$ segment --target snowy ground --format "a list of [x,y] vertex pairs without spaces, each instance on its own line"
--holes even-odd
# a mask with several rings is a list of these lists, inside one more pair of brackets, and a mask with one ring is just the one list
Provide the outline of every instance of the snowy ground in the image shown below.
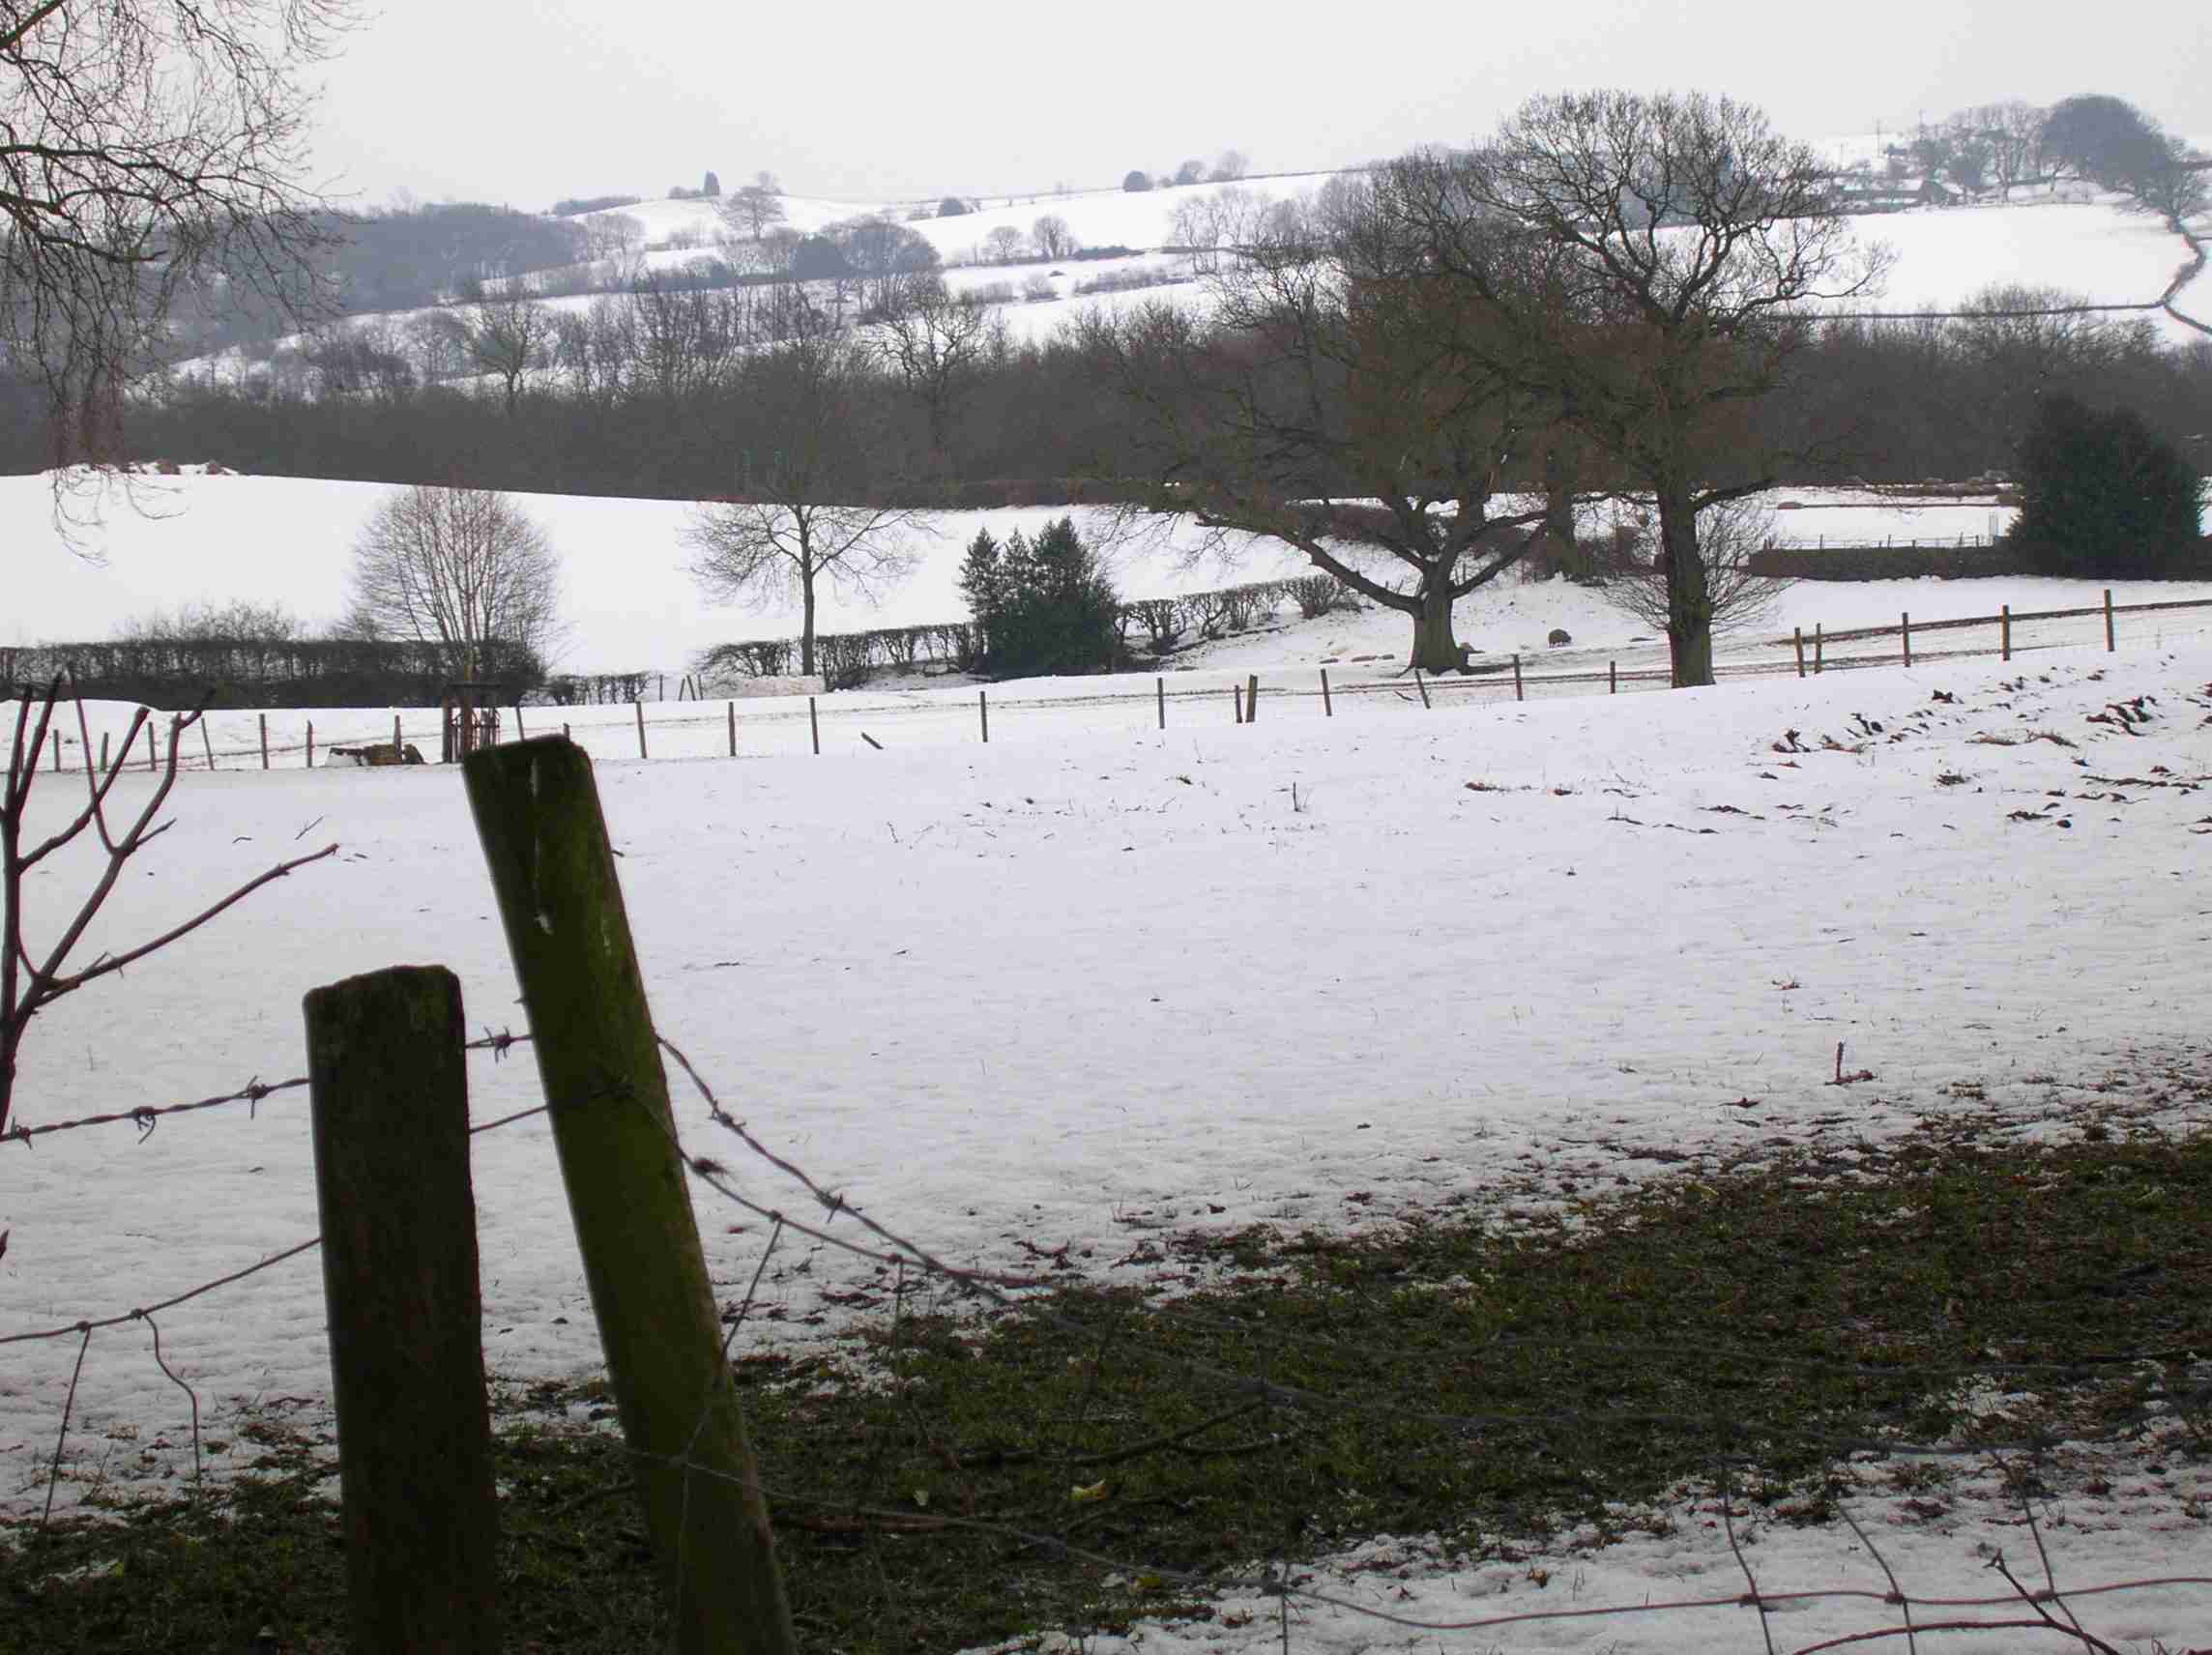
[[[1955,1108],[1963,1085],[2021,1136],[2069,1133],[2089,1088],[2156,1060],[2201,1067],[2212,955],[2212,648],[2196,621],[2165,640],[2136,632],[2118,654],[2078,649],[1636,696],[1410,705],[1393,695],[1272,704],[1247,728],[1208,702],[1176,702],[1164,736],[1139,702],[1104,723],[1079,684],[1004,691],[1027,705],[975,742],[972,700],[873,728],[882,751],[843,734],[816,759],[794,740],[723,761],[719,718],[695,731],[690,759],[623,759],[621,722],[590,736],[657,1020],[754,1130],[860,1205],[957,1263],[1015,1265],[1024,1242],[1125,1258],[1129,1214],[1181,1227],[1370,1223],[1508,1179],[1646,1175],[1759,1143],[1885,1142]],[[472,1029],[523,1022],[457,777],[450,770],[225,769],[180,781],[174,829],[121,886],[87,953],[157,931],[273,861],[333,840],[343,848],[178,946],[41,1017],[17,1102],[24,1124],[211,1094],[304,1072],[299,999],[311,986],[399,961],[444,961],[462,977]],[[163,1122],[141,1143],[127,1122],[4,1147],[0,1335],[113,1314],[253,1263],[316,1230],[305,1105],[291,1093]],[[1556,1560],[1552,1575],[1453,1572],[1412,1545],[1315,1570],[1311,1585],[1423,1620],[1739,1591],[1726,1541],[1690,1490],[1670,1535]],[[596,1340],[542,1121],[476,1140],[489,1363],[511,1377],[590,1365]],[[160,1316],[164,1354],[223,1424],[236,1399],[322,1399],[328,1387],[318,1272],[312,1254]],[[2137,1451],[2107,1495],[2069,1494],[2049,1544],[2067,1582],[2202,1572],[2204,1468],[2179,1458],[2153,1476]],[[65,1463],[72,1490],[189,1469],[188,1408],[135,1325],[93,1336]],[[1301,1603],[1295,1648],[1673,1650],[1757,1638],[1743,1610],[1423,1634]],[[78,1346],[68,1338],[0,1348],[0,1498],[35,1509]],[[2002,1506],[1917,1527],[1870,1491],[1864,1510],[1916,1592],[2001,1590],[1974,1547],[2029,1548]],[[2181,1647],[2212,1621],[2212,1593],[2098,1599],[2089,1624],[2126,1648]],[[783,1345],[834,1332],[848,1264],[828,1252],[775,1284],[757,1337]],[[1752,1551],[1766,1591],[1869,1573],[1848,1531],[1765,1531]],[[1229,1603],[1214,1623],[1143,1630],[1148,1651],[1274,1647],[1271,1607]],[[474,1060],[472,1113],[487,1120],[538,1101],[529,1062]],[[1888,1621],[1864,1599],[1790,1611],[1790,1646]],[[702,1210],[716,1282],[736,1297],[758,1254]],[[1828,1079],[1838,1040],[1881,1082],[1841,1118]],[[2142,1120],[2201,1127],[2203,1105],[2143,1092],[2126,1104]],[[82,859],[32,892],[41,933],[87,872]],[[82,782],[42,783],[37,822],[56,823]],[[791,1199],[766,1168],[738,1167],[746,1194]],[[2108,711],[2139,695],[2145,722]]]

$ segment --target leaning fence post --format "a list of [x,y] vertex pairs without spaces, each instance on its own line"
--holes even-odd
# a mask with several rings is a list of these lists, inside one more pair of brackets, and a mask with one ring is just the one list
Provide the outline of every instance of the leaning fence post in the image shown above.
[[1258,687],[1257,674],[1248,674],[1245,703],[1245,721],[1249,723],[1256,722]]
[[641,760],[647,759],[647,741],[642,708],[642,698],[633,702],[636,719],[639,754]]
[[989,738],[987,696],[987,690],[978,688],[978,704],[981,738],[983,743],[988,745]]
[[2008,604],[2000,606],[2000,651],[2002,660],[2009,661],[2011,657],[2011,619]]
[[675,1650],[790,1655],[795,1641],[768,1520],[731,1376],[674,1128],[668,1089],[589,757],[572,742],[545,738],[473,753],[463,773],[522,995],[614,1397],[672,1605]]
[[1324,716],[1329,717],[1334,716],[1328,676],[1324,665],[1320,669],[1321,687],[1324,706]]
[[809,695],[808,704],[810,734],[813,753],[818,756],[820,752],[819,723],[815,698]]
[[1431,708],[1431,701],[1421,670],[1417,665],[1414,670],[1416,686],[1419,691],[1421,702],[1425,710]]
[[217,768],[207,724],[204,715],[199,721],[203,739],[203,746],[206,756],[208,768],[211,772]]
[[1512,658],[1516,702],[1525,700],[1523,685],[1521,659],[1516,653]]
[[1816,675],[1822,674],[1824,667],[1824,637],[1821,623],[1816,623],[1814,649],[1814,671]]
[[2113,653],[2115,649],[2112,595],[2110,588],[2103,590],[2103,604],[2105,630],[2108,653]]
[[352,1648],[380,1655],[411,1650],[491,1650],[499,1647],[497,1521],[481,1334],[478,1250],[472,1187],[462,998],[457,978],[443,967],[398,967],[318,988],[305,996],[312,1133],[340,1466]]

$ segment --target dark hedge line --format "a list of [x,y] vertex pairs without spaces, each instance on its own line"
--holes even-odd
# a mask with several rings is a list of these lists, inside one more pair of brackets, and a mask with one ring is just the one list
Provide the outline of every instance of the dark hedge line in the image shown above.
[[[315,640],[124,640],[0,648],[0,682],[15,692],[27,686],[40,691],[58,675],[86,698],[123,701],[174,711],[202,705],[213,710],[328,707],[434,706],[454,675],[441,647],[409,641]],[[542,665],[527,649],[496,640],[487,649],[477,678],[501,686],[500,700],[508,701],[542,681]]]
[[[1122,654],[1162,657],[1186,642],[1205,641],[1252,628],[1292,604],[1308,620],[1356,601],[1332,575],[1316,575],[1246,584],[1180,596],[1124,602],[1118,614]],[[956,674],[976,669],[981,640],[973,622],[955,622],[816,635],[816,670],[831,689],[857,687],[880,672],[930,667]],[[705,679],[733,675],[753,678],[784,676],[799,671],[800,641],[795,637],[727,643],[711,648],[695,658],[695,670]]]

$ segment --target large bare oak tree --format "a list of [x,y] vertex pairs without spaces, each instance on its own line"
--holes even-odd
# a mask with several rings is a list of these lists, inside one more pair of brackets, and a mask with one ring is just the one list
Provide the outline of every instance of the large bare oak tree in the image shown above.
[[474,682],[496,654],[512,659],[499,645],[523,650],[542,667],[562,640],[560,561],[539,527],[506,494],[484,489],[418,485],[392,496],[373,513],[355,545],[349,611],[341,629],[354,636],[405,638],[438,645],[454,679]]

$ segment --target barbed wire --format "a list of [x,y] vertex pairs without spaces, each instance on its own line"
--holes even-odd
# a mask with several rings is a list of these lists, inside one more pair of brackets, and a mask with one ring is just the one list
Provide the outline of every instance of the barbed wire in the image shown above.
[[[257,1118],[258,1103],[270,1097],[310,1086],[309,1077],[301,1076],[275,1083],[262,1083],[257,1076],[236,1090],[208,1098],[158,1106],[143,1105],[33,1126],[18,1121],[0,1134],[0,1145],[20,1142],[28,1148],[40,1137],[97,1126],[128,1122],[138,1129],[138,1143],[147,1142],[162,1118],[208,1110],[243,1100],[252,1106],[248,1118]],[[463,1051],[488,1050],[499,1060],[515,1044],[528,1042],[532,1036],[503,1031],[463,1043]]]

